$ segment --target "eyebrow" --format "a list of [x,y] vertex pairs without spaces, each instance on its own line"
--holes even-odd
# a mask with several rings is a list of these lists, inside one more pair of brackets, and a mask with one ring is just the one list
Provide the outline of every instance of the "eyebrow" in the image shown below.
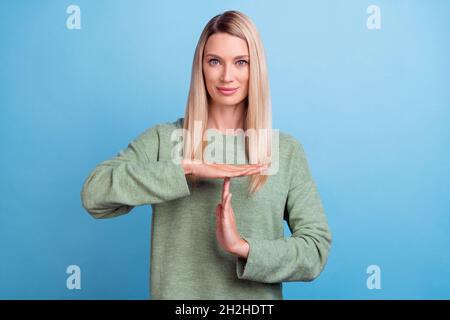
[[[250,56],[246,55],[238,55],[240,56],[236,56],[234,59],[244,58],[248,58]],[[215,54],[207,54],[204,56],[209,56],[216,57],[220,59],[222,59],[221,57]]]

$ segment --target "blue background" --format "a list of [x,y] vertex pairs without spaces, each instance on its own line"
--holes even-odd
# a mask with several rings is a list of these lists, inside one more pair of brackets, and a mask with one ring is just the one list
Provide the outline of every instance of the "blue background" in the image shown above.
[[[82,183],[97,164],[114,156],[145,129],[162,122],[172,121],[184,115],[194,51],[200,33],[207,21],[215,15],[229,9],[240,10],[250,16],[257,26],[264,43],[268,59],[273,107],[273,126],[293,135],[303,143],[335,240],[323,275],[311,283],[284,283],[284,299],[450,299],[450,217],[450,121],[449,60],[450,1],[263,1],[259,0],[233,1],[29,1],[0,2],[0,169],[0,299],[147,299],[149,294],[150,238],[151,206],[137,207],[128,215],[108,220],[95,220],[81,207],[80,194]],[[81,7],[81,30],[68,30],[66,8],[72,3]],[[368,5],[377,4],[381,10],[381,30],[369,30],[366,25]],[[73,264],[81,267],[81,290],[68,290],[66,268]],[[381,290],[369,290],[366,285],[368,265],[381,267]]]

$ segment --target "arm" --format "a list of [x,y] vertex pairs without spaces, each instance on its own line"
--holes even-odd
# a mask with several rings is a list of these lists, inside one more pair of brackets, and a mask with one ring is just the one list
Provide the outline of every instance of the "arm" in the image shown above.
[[286,219],[292,233],[292,237],[273,240],[255,239],[247,237],[242,238],[250,245],[247,258],[241,257],[237,259],[237,270],[238,278],[268,283],[275,283],[291,281],[311,281],[319,275],[325,266],[331,244],[332,238],[318,193],[307,163],[302,146],[297,141],[293,150],[291,166],[292,177],[285,208]]
[[128,213],[133,207],[146,204],[156,204],[189,195],[190,193],[183,168],[170,160],[158,161],[159,147],[159,134],[156,126],[147,130],[129,144],[127,148],[116,156],[97,165],[84,182],[81,193],[82,206],[95,218],[109,218]]

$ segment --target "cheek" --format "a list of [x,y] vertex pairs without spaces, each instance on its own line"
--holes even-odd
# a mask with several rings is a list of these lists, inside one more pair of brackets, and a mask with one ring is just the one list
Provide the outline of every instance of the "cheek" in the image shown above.
[[248,87],[249,79],[249,72],[247,71],[242,71],[239,75],[239,81],[241,84],[241,86],[246,88]]
[[248,68],[243,68],[241,69],[236,71],[236,76],[239,80],[240,82],[244,83],[248,81],[249,77],[249,72]]
[[207,91],[210,96],[216,96],[215,88],[217,81],[216,77],[216,72],[210,68],[206,67],[204,67],[203,71],[205,84]]
[[209,85],[213,86],[217,81],[219,75],[217,74],[219,73],[214,70],[213,70],[210,68],[205,68],[204,71],[204,76],[205,80],[207,83],[207,85]]

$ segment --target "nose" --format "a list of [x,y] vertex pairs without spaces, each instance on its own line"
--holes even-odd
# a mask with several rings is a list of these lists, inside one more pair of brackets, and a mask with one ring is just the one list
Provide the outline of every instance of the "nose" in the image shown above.
[[221,80],[225,82],[229,82],[233,80],[233,74],[232,65],[230,64],[226,64],[223,70],[222,74],[222,78]]

